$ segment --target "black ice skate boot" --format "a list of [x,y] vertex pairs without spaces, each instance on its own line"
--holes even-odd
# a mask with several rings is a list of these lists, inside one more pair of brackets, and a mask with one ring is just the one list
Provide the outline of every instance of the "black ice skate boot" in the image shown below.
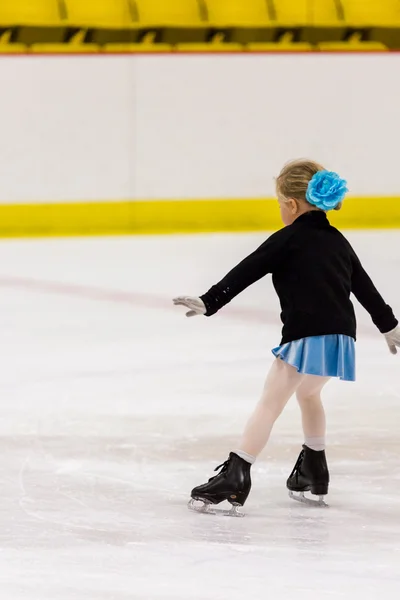
[[[293,470],[287,481],[287,487],[289,490],[289,494],[292,498],[305,503],[323,506],[327,506],[322,498],[328,493],[329,483],[329,473],[326,458],[325,451],[314,451],[303,444],[303,449],[300,454]],[[311,500],[304,496],[305,491],[311,491],[312,495],[319,495],[319,501]],[[292,492],[300,492],[300,496],[295,496]]]
[[[250,474],[251,464],[241,458],[236,454],[231,452],[227,461],[215,469],[215,472],[222,467],[219,474],[211,478],[208,482],[193,489],[191,493],[191,499],[189,503],[189,508],[202,512],[207,512],[212,513],[221,512],[230,516],[245,516],[237,510],[244,505],[251,490],[251,479]],[[216,505],[226,500],[234,507],[229,511],[214,510],[210,509],[210,505]],[[199,508],[195,506],[195,501],[200,501],[204,504]]]

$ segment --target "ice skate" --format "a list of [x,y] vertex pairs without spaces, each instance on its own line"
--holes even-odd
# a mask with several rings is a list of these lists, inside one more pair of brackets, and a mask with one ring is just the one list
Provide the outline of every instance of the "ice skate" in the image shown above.
[[[292,472],[287,481],[287,487],[289,491],[289,496],[293,499],[308,505],[326,507],[327,505],[324,500],[324,496],[327,495],[329,486],[329,473],[325,453],[325,451],[314,451],[303,444],[303,449],[300,454]],[[309,491],[314,495],[319,496],[318,500],[307,498],[304,493]]]
[[[226,462],[216,468],[215,471],[221,469],[220,473],[212,478],[207,483],[193,489],[191,493],[191,499],[188,505],[189,509],[208,514],[220,514],[228,516],[245,516],[238,509],[244,505],[251,490],[250,463],[244,460],[234,453],[230,453],[229,458]],[[215,505],[219,504],[226,500],[232,505],[231,510],[214,509]]]

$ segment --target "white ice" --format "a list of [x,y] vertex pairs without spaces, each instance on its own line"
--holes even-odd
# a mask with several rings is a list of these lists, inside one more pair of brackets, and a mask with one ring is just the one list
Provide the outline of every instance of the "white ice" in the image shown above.
[[[214,467],[226,459],[258,397],[280,333],[278,304],[268,277],[252,287],[216,317],[189,319],[170,302],[173,295],[202,293],[266,237],[260,235],[205,236],[9,241],[0,242],[1,417],[0,422],[0,598],[10,600],[271,600],[396,599],[400,598],[400,356],[393,357],[367,315],[359,305],[358,383],[331,382],[325,393],[329,430],[329,459],[332,481],[328,509],[308,508],[288,499],[284,483],[297,457],[302,439],[298,407],[292,401],[275,428],[271,442],[253,468],[253,490],[245,508],[246,519],[194,515],[185,508],[191,488],[207,480]],[[351,233],[351,241],[386,299],[400,315],[400,232]]]

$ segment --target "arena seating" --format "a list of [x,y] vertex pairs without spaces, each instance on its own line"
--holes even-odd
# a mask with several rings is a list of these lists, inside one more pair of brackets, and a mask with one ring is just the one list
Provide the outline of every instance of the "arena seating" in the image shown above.
[[209,43],[197,44],[188,43],[184,44],[180,44],[176,45],[174,49],[179,52],[188,53],[192,52],[220,53],[243,52],[243,45],[239,44],[231,43]]
[[400,2],[397,0],[380,0],[376,1],[360,0],[342,0],[342,2],[345,18],[347,23],[357,26],[363,25],[368,27],[375,26],[391,26],[395,24],[399,25],[400,21]]
[[143,43],[137,44],[107,44],[103,46],[102,50],[106,53],[153,53],[162,52],[160,53],[170,52],[173,50],[173,46],[168,44]]
[[39,40],[44,42],[55,43],[64,41],[64,37],[66,29],[65,12],[63,13],[62,6],[58,0],[13,0],[0,3],[0,29],[9,28],[12,32],[11,41],[29,44]]
[[385,45],[379,42],[368,41],[364,42],[357,42],[353,43],[345,42],[328,42],[320,43],[316,46],[318,50],[324,52],[378,52],[387,51],[388,49]]
[[294,38],[309,43],[317,43],[321,41],[340,41],[345,34],[346,26],[343,15],[339,9],[340,4],[335,0],[312,1],[308,0],[273,0],[276,20],[282,30],[294,31]]
[[252,43],[247,45],[247,51],[252,52],[309,52],[315,49],[311,44],[299,42],[287,42],[283,41],[278,43]]
[[251,42],[268,42],[273,40],[274,36],[275,25],[268,10],[268,3],[264,0],[251,0],[247,1],[239,0],[207,0],[206,4],[208,21],[212,28],[224,32],[230,42],[244,43]]
[[[11,0],[0,2],[0,45],[11,47],[0,49],[0,53],[31,51],[38,52],[40,47],[45,51],[77,52],[76,46],[84,46],[81,52],[126,52],[200,51],[204,52],[269,51],[355,51],[377,51],[385,49],[400,49],[400,0]],[[57,47],[65,42],[66,47]]]
[[382,42],[390,48],[400,49],[400,0],[381,0],[377,1],[357,0],[342,0],[345,18],[345,20],[349,27],[365,31],[368,40],[373,41]]
[[125,43],[134,42],[138,39],[139,33],[137,22],[137,13],[134,5],[126,0],[66,0],[67,17],[68,23],[72,27],[88,29],[87,42],[102,44],[113,42],[118,43]]
[[88,44],[34,44],[30,46],[29,51],[33,53],[46,54],[95,54],[100,52],[100,46],[93,44]]
[[13,0],[0,3],[0,21],[2,26],[29,25],[55,26],[59,25],[62,19],[61,7],[58,0]]
[[156,40],[164,43],[206,42],[209,26],[205,12],[201,10],[202,4],[197,0],[136,0],[137,14],[140,27],[146,32],[152,30],[156,32]]
[[22,44],[12,43],[14,44],[0,44],[0,55],[3,54],[23,54],[27,52],[28,48],[26,45]]

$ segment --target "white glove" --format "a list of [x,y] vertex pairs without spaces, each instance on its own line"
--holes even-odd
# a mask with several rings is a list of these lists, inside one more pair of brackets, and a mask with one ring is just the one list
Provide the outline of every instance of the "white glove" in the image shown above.
[[393,354],[397,354],[397,350],[396,346],[400,348],[400,328],[398,325],[396,328],[384,334],[387,343],[390,351]]
[[206,308],[204,302],[198,297],[179,296],[181,297],[174,298],[173,301],[174,305],[178,305],[183,306],[190,309],[186,314],[187,317],[191,317],[199,315],[204,315],[206,312]]

